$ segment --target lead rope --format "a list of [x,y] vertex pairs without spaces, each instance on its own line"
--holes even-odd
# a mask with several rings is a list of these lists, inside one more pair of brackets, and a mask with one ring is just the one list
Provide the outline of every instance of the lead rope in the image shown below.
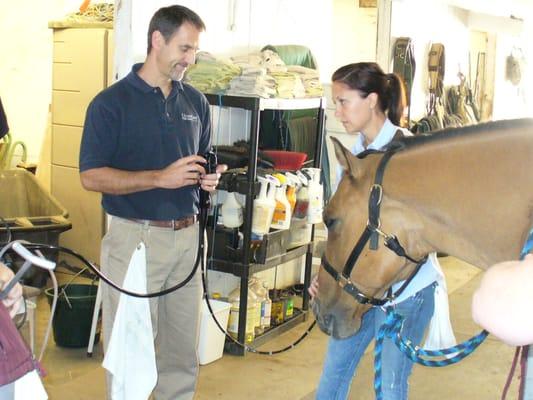
[[[436,350],[425,350],[413,344],[410,340],[406,340],[401,337],[401,333],[404,317],[394,311],[390,306],[387,311],[387,316],[386,320],[379,330],[376,338],[376,342],[374,352],[375,359],[374,366],[375,371],[374,388],[377,400],[383,400],[383,395],[382,390],[381,357],[383,346],[383,340],[387,337],[393,341],[401,352],[405,355],[412,361],[425,366],[434,367],[441,367],[457,363],[470,354],[480,345],[487,336],[488,332],[484,330],[477,335],[458,345],[444,349]],[[425,357],[429,358],[434,357],[445,358],[443,359],[433,360],[424,358]]]
[[[374,388],[376,396],[376,400],[383,400],[382,388],[381,357],[383,346],[383,340],[387,337],[393,341],[401,352],[405,355],[412,361],[425,366],[434,367],[441,367],[457,363],[470,354],[486,339],[488,333],[485,329],[475,336],[458,345],[444,349],[436,350],[425,350],[413,344],[410,340],[406,340],[401,337],[401,331],[404,317],[396,313],[391,306],[387,310],[387,317],[384,323],[380,328],[376,337],[376,342],[374,352],[375,359],[374,364],[375,375],[374,382]],[[524,379],[527,368],[526,364],[528,349],[525,345],[526,349],[522,349],[521,360],[521,379],[519,391],[519,399],[523,399]],[[529,234],[520,255],[521,260],[533,249],[533,228]],[[514,372],[520,351],[520,349],[517,349],[508,379],[508,383],[504,389],[502,400],[504,399]],[[442,358],[437,360],[431,360],[423,357],[437,357]]]

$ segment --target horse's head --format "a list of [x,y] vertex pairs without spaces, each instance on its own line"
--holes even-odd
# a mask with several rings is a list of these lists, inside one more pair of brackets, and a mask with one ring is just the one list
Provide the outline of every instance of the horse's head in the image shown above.
[[[344,338],[352,335],[359,330],[362,315],[372,306],[356,301],[356,297],[382,300],[392,283],[402,280],[414,269],[415,264],[409,262],[384,246],[380,236],[378,248],[372,251],[366,242],[349,276],[351,282],[360,292],[359,296],[353,296],[347,293],[325,268],[323,263],[318,275],[319,291],[313,302],[313,309],[319,325],[324,332],[336,338]],[[344,174],[336,192],[324,212],[324,222],[328,229],[328,239],[324,256],[331,267],[338,272],[342,272],[356,244],[365,231],[369,217],[369,197],[380,155],[372,155],[360,160],[353,155],[337,140],[333,139],[337,158],[344,170]],[[407,249],[409,244],[409,211],[405,211],[397,202],[387,199],[385,195],[381,203],[380,220],[383,224],[381,231],[396,235],[401,244]]]

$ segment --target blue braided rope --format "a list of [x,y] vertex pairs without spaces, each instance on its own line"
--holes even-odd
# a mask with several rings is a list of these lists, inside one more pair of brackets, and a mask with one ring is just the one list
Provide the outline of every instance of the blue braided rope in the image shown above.
[[382,400],[383,396],[382,389],[382,367],[381,356],[383,348],[383,340],[392,333],[401,331],[402,318],[397,318],[398,314],[388,312],[386,320],[379,330],[375,340],[374,357],[374,367],[375,371],[374,384],[374,388],[376,396],[376,400]]
[[[382,388],[382,365],[381,358],[383,347],[383,342],[386,337],[390,338],[394,342],[401,352],[405,354],[411,361],[425,366],[434,367],[441,367],[453,364],[459,362],[473,352],[484,340],[487,336],[488,332],[484,330],[477,335],[458,345],[444,349],[436,350],[425,350],[417,346],[413,346],[412,342],[403,339],[400,334],[403,323],[404,317],[396,313],[390,308],[388,311],[386,320],[379,330],[376,339],[374,354],[375,359],[374,364],[375,373],[374,384],[374,388],[377,400],[383,399]],[[422,357],[441,357],[445,359],[433,360],[429,360]],[[445,357],[454,353],[454,357]]]
[[[441,367],[457,363],[473,352],[485,339],[488,335],[488,331],[484,330],[477,335],[458,345],[444,349],[436,350],[425,350],[415,345],[413,346],[412,342],[401,337],[401,330],[404,318],[389,308],[386,320],[379,330],[376,339],[374,354],[375,359],[374,364],[375,373],[374,384],[374,388],[377,400],[382,400],[383,396],[382,391],[382,365],[381,358],[383,347],[383,340],[387,337],[391,338],[401,352],[405,354],[411,361],[425,366],[434,367]],[[532,228],[524,245],[520,254],[520,260],[533,250],[533,228]],[[429,360],[422,357],[439,357],[445,359],[433,360]],[[453,357],[445,357],[453,354]]]
[[533,248],[533,229],[531,229],[529,233],[528,237],[524,245],[520,255],[520,259],[522,259],[529,253],[530,253]]

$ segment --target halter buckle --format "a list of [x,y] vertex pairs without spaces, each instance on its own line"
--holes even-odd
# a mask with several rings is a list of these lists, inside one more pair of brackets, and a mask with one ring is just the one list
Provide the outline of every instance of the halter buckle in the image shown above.
[[339,273],[339,278],[338,283],[341,288],[344,289],[345,286],[353,284],[352,283],[350,279],[345,277],[344,275],[340,274]]
[[386,240],[388,240],[387,241],[395,236],[391,235],[390,235],[384,232],[378,227],[376,228],[374,228],[374,230],[375,232]]

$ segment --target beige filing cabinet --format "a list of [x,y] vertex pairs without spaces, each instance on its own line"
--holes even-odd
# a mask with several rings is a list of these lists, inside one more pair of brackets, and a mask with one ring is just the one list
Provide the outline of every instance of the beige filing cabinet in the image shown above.
[[53,38],[52,127],[52,158],[51,189],[52,193],[68,211],[72,229],[60,235],[60,245],[74,250],[90,260],[99,264],[100,244],[104,229],[104,214],[100,203],[101,197],[100,193],[90,192],[83,189],[80,182],[78,164],[79,150],[86,110],[89,103],[95,95],[113,81],[112,76],[113,44],[112,40],[113,30],[104,28],[63,28],[54,30]]

